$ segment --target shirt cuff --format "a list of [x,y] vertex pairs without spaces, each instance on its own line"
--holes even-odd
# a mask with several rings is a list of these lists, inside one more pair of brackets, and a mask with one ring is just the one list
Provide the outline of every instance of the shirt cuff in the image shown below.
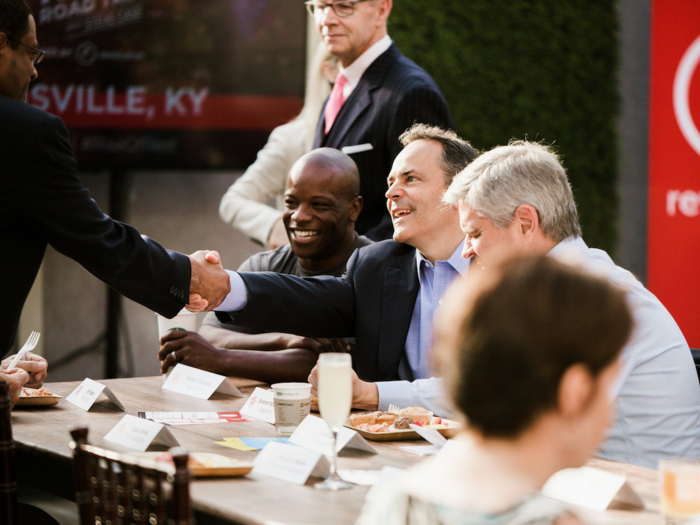
[[378,393],[378,410],[383,411],[388,410],[389,405],[393,404],[403,408],[410,406],[413,399],[410,382],[406,381],[391,381],[389,382],[376,382]]
[[229,275],[231,291],[220,305],[214,309],[214,311],[229,312],[236,312],[242,310],[246,305],[248,301],[248,293],[247,288],[243,280],[237,272],[226,270]]

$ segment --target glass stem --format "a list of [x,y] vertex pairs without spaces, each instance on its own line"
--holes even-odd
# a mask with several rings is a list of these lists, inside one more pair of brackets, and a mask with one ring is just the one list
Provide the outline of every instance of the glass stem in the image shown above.
[[333,438],[332,449],[331,461],[330,470],[330,479],[338,479],[339,477],[337,473],[337,454],[336,449],[338,430],[337,428],[331,428]]

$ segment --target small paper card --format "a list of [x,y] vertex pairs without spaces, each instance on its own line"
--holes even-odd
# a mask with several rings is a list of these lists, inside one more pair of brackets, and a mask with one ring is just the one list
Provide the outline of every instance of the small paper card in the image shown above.
[[179,363],[178,363],[172,371],[163,385],[163,389],[183,394],[202,399],[209,399],[214,392],[217,392],[238,397],[243,397],[243,394],[224,376],[198,369]]
[[[327,455],[331,455],[333,443],[331,431],[324,420],[312,415],[308,415],[297,428],[290,438],[290,442],[305,448]],[[336,446],[336,453],[340,452],[345,447],[357,449],[376,454],[376,450],[359,434],[355,431],[346,427],[341,427],[337,437]]]
[[240,411],[242,415],[264,421],[273,424],[275,423],[275,417],[273,395],[273,390],[266,390],[256,387],[253,393]]
[[437,446],[431,445],[423,445],[421,446],[405,446],[399,447],[401,450],[418,455],[423,456],[427,456],[437,454],[442,448]]
[[322,454],[296,446],[270,441],[258,455],[254,461],[253,473],[268,476],[299,485],[304,485],[310,476],[327,477],[330,472],[330,466],[328,461]]
[[138,416],[142,418],[151,420],[155,422],[173,426],[179,425],[202,424],[215,424],[237,422],[246,422],[250,421],[241,416],[239,412],[138,412]]
[[350,146],[346,146],[341,149],[342,153],[349,155],[356,153],[373,150],[373,145],[370,143],[361,144]]
[[413,430],[439,450],[441,448],[447,443],[447,439],[438,432],[437,430],[433,429],[424,428],[414,424],[411,424],[410,427]]
[[90,410],[95,402],[107,400],[117,406],[120,410],[124,411],[125,409],[123,405],[107,386],[93,380],[86,378],[73,392],[66,397],[66,401],[71,403],[86,411]]
[[143,452],[153,443],[161,444],[169,447],[178,446],[179,444],[175,438],[165,426],[161,424],[127,414],[120,421],[103,439]]
[[628,483],[625,477],[589,467],[583,467],[578,469],[565,469],[556,473],[547,481],[542,489],[542,494],[551,498],[598,511],[605,511],[614,502],[644,509],[644,504]]
[[357,485],[370,486],[378,481],[380,470],[347,470],[339,469],[337,472],[342,479],[346,481]]

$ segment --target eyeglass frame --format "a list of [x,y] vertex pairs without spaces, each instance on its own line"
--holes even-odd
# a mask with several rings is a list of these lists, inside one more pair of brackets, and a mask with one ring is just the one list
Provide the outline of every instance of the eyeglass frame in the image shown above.
[[4,33],[6,36],[7,40],[23,46],[27,48],[36,53],[35,57],[32,60],[32,65],[35,67],[40,64],[43,60],[46,54],[46,52],[36,47],[31,46],[23,42]]
[[[325,12],[325,9],[330,8],[337,17],[341,18],[347,18],[353,15],[356,8],[356,4],[367,1],[369,0],[337,0],[333,2],[328,3],[315,0],[309,0],[304,3],[310,16],[315,17],[317,16],[312,9],[318,4],[323,4],[324,7],[321,13]],[[342,15],[337,12],[335,6],[340,3],[345,4],[349,4],[352,8],[352,12],[346,15]]]

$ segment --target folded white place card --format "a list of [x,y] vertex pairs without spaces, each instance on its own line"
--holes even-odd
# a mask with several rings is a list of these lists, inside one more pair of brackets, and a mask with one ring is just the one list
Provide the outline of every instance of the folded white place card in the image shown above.
[[[290,442],[313,451],[319,452],[325,455],[332,455],[333,443],[332,434],[326,422],[322,419],[310,414],[302,422],[297,428],[290,438]],[[376,450],[359,434],[355,431],[346,427],[341,427],[338,434],[336,442],[336,454],[345,448],[352,448],[376,454]]]
[[425,428],[411,423],[410,428],[413,430],[439,450],[441,448],[447,443],[447,439],[438,432],[438,430]]
[[265,475],[295,484],[304,485],[311,475],[326,478],[330,472],[330,464],[323,454],[293,445],[276,442],[270,442],[263,448],[254,461],[253,473]]
[[420,446],[405,446],[399,447],[401,450],[421,456],[427,456],[436,454],[440,451],[442,447],[431,445],[424,445]]
[[350,155],[356,153],[373,150],[373,147],[371,143],[362,144],[350,146],[341,147],[341,151],[347,155]]
[[217,392],[238,397],[244,396],[233,384],[230,380],[223,376],[178,363],[170,373],[162,388],[171,391],[202,399],[209,399],[214,392]]
[[253,393],[240,411],[240,414],[273,424],[275,423],[275,417],[273,395],[273,390],[266,390],[256,387]]
[[117,397],[107,386],[93,380],[87,378],[72,392],[66,397],[66,401],[71,403],[86,411],[90,410],[94,403],[98,401],[108,400],[115,405],[121,410],[125,410],[123,404],[119,401]]
[[588,467],[583,467],[578,469],[565,469],[556,473],[547,481],[542,489],[542,494],[551,498],[598,511],[604,511],[614,502],[644,509],[644,504],[629,484],[624,476],[619,475]]
[[127,414],[120,421],[103,439],[143,452],[153,443],[161,444],[170,447],[178,446],[179,444],[167,428],[162,424],[156,423],[149,420],[132,416]]

